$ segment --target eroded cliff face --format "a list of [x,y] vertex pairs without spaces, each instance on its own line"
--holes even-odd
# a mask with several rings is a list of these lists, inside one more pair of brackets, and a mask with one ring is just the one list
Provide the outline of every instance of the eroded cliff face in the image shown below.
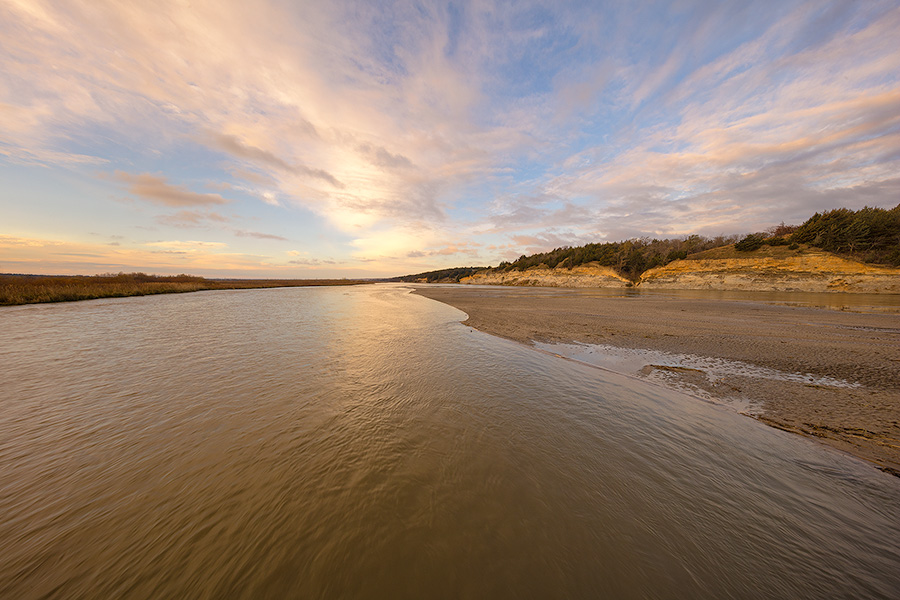
[[644,273],[639,284],[642,289],[704,289],[727,290],[825,292],[831,291],[865,293],[900,293],[900,270],[873,266],[841,258],[823,251],[808,250],[801,254],[785,256],[760,256],[744,258],[698,258],[675,261],[666,266],[652,269]]
[[704,289],[727,290],[880,293],[900,293],[900,270],[869,265],[842,258],[826,252],[805,248],[798,251],[790,251],[785,248],[765,248],[752,253],[738,253],[731,247],[713,250],[646,271],[638,283],[633,283],[610,268],[591,263],[570,269],[540,266],[522,271],[496,272],[484,272],[462,279],[459,283],[472,284],[590,288],[619,288],[633,285],[647,289]]
[[551,269],[543,265],[522,271],[494,272],[480,272],[459,281],[464,284],[562,287],[585,288],[618,288],[632,285],[632,283],[618,274],[612,268],[600,266],[595,263],[589,263],[569,269],[561,268]]

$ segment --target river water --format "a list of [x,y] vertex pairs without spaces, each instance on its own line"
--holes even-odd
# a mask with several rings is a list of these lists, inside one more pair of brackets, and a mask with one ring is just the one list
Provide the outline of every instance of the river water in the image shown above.
[[225,291],[0,308],[0,598],[761,598],[900,597],[900,480],[842,454],[685,395],[540,352],[466,328],[460,311],[415,295],[401,285]]

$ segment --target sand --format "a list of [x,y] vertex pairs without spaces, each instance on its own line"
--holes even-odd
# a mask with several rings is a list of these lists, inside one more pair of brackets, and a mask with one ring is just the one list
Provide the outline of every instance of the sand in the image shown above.
[[[900,476],[900,314],[888,312],[856,312],[776,304],[765,301],[692,298],[677,295],[606,293],[550,288],[473,287],[459,286],[419,286],[415,293],[456,307],[469,315],[463,323],[488,333],[524,343],[569,343],[602,345],[610,355],[627,353],[629,360],[618,371],[691,393],[699,398],[728,404],[768,425],[813,438],[876,464],[885,471]],[[704,367],[710,360],[748,366],[743,372],[716,374]],[[796,378],[795,382],[759,376],[773,371]],[[658,359],[665,352],[666,362]]]

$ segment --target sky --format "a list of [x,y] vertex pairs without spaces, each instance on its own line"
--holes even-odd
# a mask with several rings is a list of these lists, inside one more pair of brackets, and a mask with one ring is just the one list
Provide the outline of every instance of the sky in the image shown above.
[[347,278],[394,276],[456,266],[489,265],[552,248],[634,238],[747,233],[802,222],[814,213],[839,207],[894,207],[900,194],[900,0],[547,2],[474,0],[469,2],[229,0],[82,1],[0,0],[0,273],[86,274],[137,271],[222,277]]

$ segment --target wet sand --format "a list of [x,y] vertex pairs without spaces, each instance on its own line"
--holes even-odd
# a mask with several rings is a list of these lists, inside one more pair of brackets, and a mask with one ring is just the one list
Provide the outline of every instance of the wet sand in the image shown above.
[[[900,315],[888,313],[863,313],[773,304],[757,301],[684,298],[661,295],[609,296],[578,293],[573,290],[545,288],[532,289],[455,286],[439,287],[418,287],[415,293],[453,306],[468,314],[464,324],[491,334],[529,344],[536,342],[594,344],[620,349],[661,352],[735,361],[788,374],[809,375],[826,381],[785,381],[738,373],[713,376],[694,366],[655,365],[651,357],[637,368],[615,370],[690,392],[701,398],[732,404],[740,411],[774,427],[812,437],[874,463],[887,472],[900,476]],[[829,385],[828,380],[847,382],[846,386]]]

